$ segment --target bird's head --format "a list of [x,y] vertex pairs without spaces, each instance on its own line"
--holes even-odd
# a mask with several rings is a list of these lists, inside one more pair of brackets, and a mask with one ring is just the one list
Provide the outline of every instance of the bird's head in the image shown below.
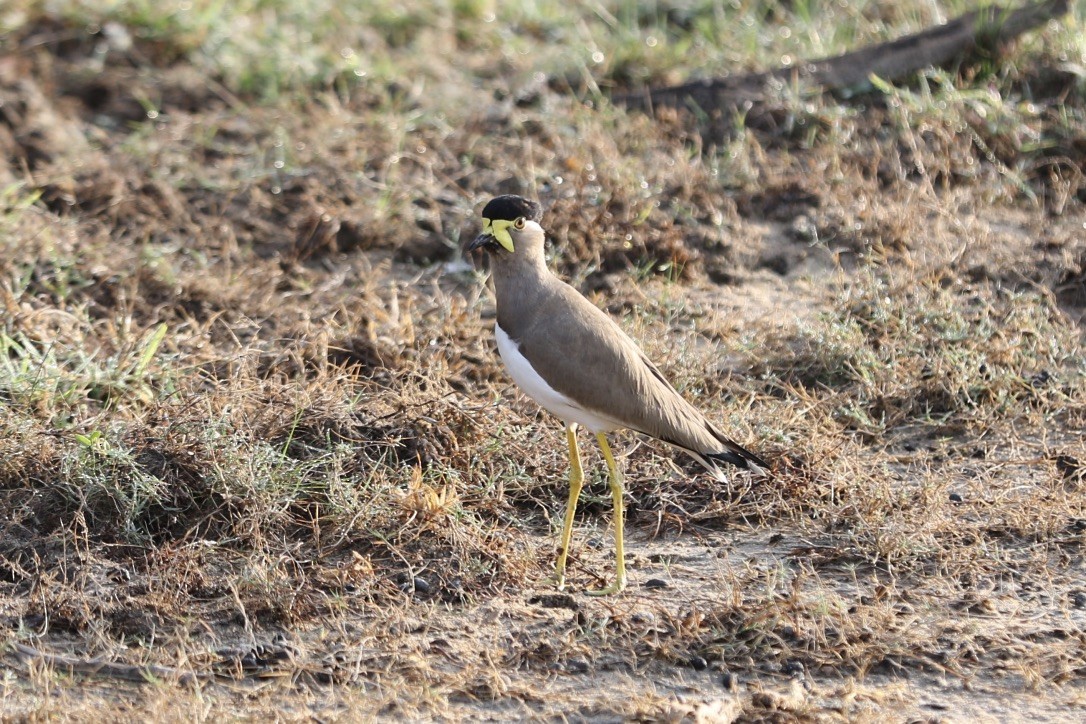
[[466,247],[468,252],[481,248],[493,254],[528,255],[538,252],[541,256],[545,234],[539,223],[542,217],[542,208],[540,204],[517,195],[504,195],[493,198],[482,210],[483,230]]

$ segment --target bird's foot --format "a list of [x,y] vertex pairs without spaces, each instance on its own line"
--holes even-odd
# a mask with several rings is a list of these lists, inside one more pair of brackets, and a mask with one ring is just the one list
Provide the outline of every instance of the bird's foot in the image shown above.
[[559,591],[563,591],[565,587],[565,578],[564,573],[555,573],[545,579],[544,584],[549,587],[553,587]]
[[595,596],[605,596],[617,593],[625,589],[626,585],[626,581],[625,574],[619,577],[609,585],[602,589],[585,591],[586,595]]

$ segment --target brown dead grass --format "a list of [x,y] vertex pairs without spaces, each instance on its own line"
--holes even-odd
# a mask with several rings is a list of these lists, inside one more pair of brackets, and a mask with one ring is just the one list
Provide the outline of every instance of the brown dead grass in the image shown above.
[[[6,656],[4,716],[93,720],[107,706],[115,718],[347,717],[866,719],[894,709],[930,716],[926,703],[984,710],[947,687],[1021,698],[1018,713],[1083,705],[1086,372],[1081,97],[1056,84],[1025,128],[976,121],[977,101],[931,111],[903,96],[861,112],[820,99],[802,108],[803,127],[742,128],[721,148],[706,148],[691,118],[650,119],[586,106],[546,87],[515,102],[482,98],[466,109],[409,88],[322,93],[308,103],[258,106],[197,78],[167,45],[140,45],[138,72],[114,55],[91,83],[85,69],[94,44],[39,42],[64,21],[43,18],[7,40],[31,48],[0,57],[0,356],[0,612],[8,640],[135,664],[156,663],[220,677],[191,691],[166,680],[141,686],[69,675]],[[564,450],[557,427],[509,385],[489,342],[493,306],[479,276],[457,267],[459,241],[475,231],[474,208],[489,195],[513,190],[545,200],[555,268],[623,321],[671,377],[741,441],[774,462],[771,481],[716,485],[657,443],[624,439],[634,584],[629,593],[600,602],[544,589],[565,482]],[[577,589],[607,576],[609,503],[595,451],[587,455],[591,471],[570,565]],[[1036,153],[1015,139],[1030,131],[1051,141]],[[899,690],[904,679],[924,693],[921,702]],[[154,98],[153,121],[138,99]]]

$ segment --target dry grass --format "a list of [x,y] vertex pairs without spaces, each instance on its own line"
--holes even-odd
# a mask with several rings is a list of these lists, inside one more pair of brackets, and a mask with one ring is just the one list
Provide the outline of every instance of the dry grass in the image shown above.
[[[543,2],[514,13],[471,1],[304,12],[288,4],[81,3],[62,9],[28,0],[0,12],[0,499],[0,609],[4,642],[211,677],[191,688],[169,678],[138,685],[4,654],[3,716],[31,720],[159,719],[541,717],[879,721],[889,710],[925,718],[947,710],[999,718],[1078,711],[1084,703],[1086,480],[1086,201],[1082,12],[1026,41],[1000,64],[961,67],[844,101],[784,94],[710,144],[694,118],[628,115],[604,101],[607,90],[727,67],[767,67],[787,53],[814,58],[931,23],[931,4],[839,4],[835,19],[811,5],[664,3],[585,7]],[[713,484],[688,461],[653,442],[622,439],[632,534],[632,590],[602,602],[546,589],[566,475],[561,430],[511,387],[491,348],[492,302],[481,275],[460,262],[459,243],[477,229],[474,209],[492,193],[532,193],[546,202],[554,268],[623,322],[681,389],[775,467],[772,480]],[[589,478],[570,563],[576,589],[608,577],[608,497],[596,452],[588,452]]]

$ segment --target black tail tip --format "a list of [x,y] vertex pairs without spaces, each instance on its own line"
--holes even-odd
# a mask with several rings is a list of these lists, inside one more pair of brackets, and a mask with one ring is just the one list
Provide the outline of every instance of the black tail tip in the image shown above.
[[724,452],[711,454],[706,457],[717,462],[725,462],[735,466],[741,469],[748,469],[756,473],[764,475],[768,473],[769,469],[769,464],[756,455],[745,450],[737,451],[728,450]]

